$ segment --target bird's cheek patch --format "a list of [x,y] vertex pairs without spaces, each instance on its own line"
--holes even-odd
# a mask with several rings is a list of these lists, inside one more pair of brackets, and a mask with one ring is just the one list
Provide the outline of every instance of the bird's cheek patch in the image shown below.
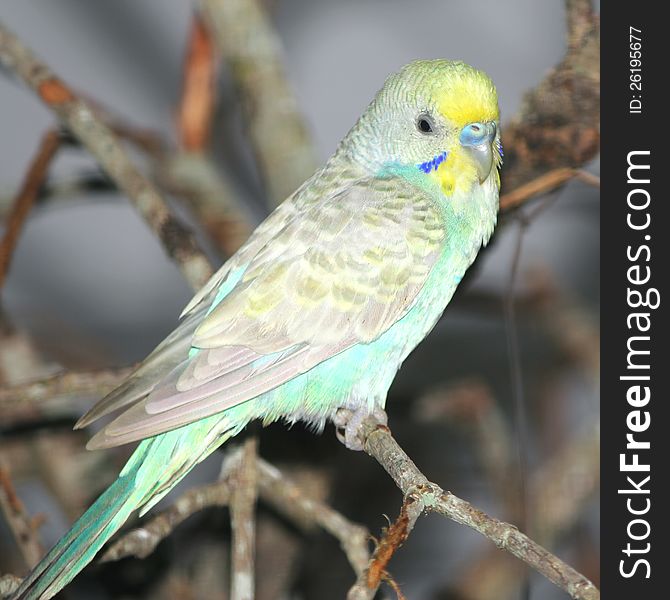
[[423,172],[428,174],[433,171],[437,171],[440,165],[446,161],[448,154],[449,153],[445,151],[435,156],[431,160],[418,164],[417,167]]

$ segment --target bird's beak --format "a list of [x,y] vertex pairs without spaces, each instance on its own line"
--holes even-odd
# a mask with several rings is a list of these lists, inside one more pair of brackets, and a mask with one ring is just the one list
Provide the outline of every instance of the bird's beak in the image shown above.
[[496,124],[492,122],[477,124],[483,126],[484,129],[478,139],[474,139],[470,136],[467,138],[461,137],[461,144],[471,155],[475,163],[480,184],[484,182],[488,177],[493,167],[493,148],[492,144],[496,137]]

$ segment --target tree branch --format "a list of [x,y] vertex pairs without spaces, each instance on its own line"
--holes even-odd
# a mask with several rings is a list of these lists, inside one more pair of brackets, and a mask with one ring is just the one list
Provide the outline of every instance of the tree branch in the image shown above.
[[521,185],[513,190],[504,194],[500,198],[500,211],[505,212],[510,211],[520,206],[529,200],[540,195],[548,193],[555,190],[573,179],[577,179],[595,187],[599,187],[600,181],[598,177],[581,169],[565,168],[560,168],[545,173],[530,181]]
[[297,102],[285,75],[282,56],[282,43],[258,0],[201,0],[202,14],[213,34],[224,60],[228,63],[245,111],[248,115],[249,135],[267,188],[270,201],[273,206],[279,204],[312,174],[317,166],[315,156],[303,118],[300,113]]
[[82,396],[93,394],[102,396],[113,389],[131,373],[134,368],[123,368],[98,371],[72,371],[56,374],[44,379],[36,381],[31,381],[9,387],[0,388],[0,420],[5,423],[20,416],[32,413],[41,414],[47,410],[52,411],[54,398],[61,396]]
[[177,126],[181,148],[191,152],[203,152],[208,145],[215,105],[215,92],[214,88],[216,69],[215,48],[209,32],[198,14],[193,17],[184,68],[182,95],[178,112],[178,121]]
[[595,600],[600,598],[599,591],[589,580],[511,525],[494,518],[428,480],[394,439],[388,427],[381,425],[372,418],[368,418],[359,427],[358,434],[366,452],[375,459],[387,471],[406,498],[410,497],[414,498],[414,509],[420,513],[427,510],[440,514],[458,523],[468,526],[494,542],[498,547],[507,551],[543,575],[552,582],[569,593],[572,598],[583,600]]
[[39,539],[37,532],[41,519],[33,519],[28,515],[24,506],[16,493],[11,480],[8,467],[0,459],[0,509],[4,514],[11,531],[28,567],[33,568],[44,554],[44,549]]
[[347,594],[347,600],[373,600],[377,590],[383,579],[389,581],[399,597],[401,596],[399,587],[391,578],[386,569],[388,564],[395,553],[404,543],[413,529],[415,524],[423,510],[412,495],[405,497],[398,518],[385,531],[366,567],[359,575],[356,581]]
[[161,241],[168,254],[176,261],[185,277],[194,289],[200,288],[212,274],[212,268],[205,256],[198,249],[192,235],[170,212],[158,189],[134,166],[114,134],[96,115],[89,105],[81,99],[22,43],[16,36],[0,24],[0,62],[13,71],[29,86],[34,90],[45,105],[52,110],[67,127],[96,158],[108,175],[133,203]]
[[28,216],[37,197],[39,191],[46,178],[49,167],[60,146],[60,138],[57,131],[51,130],[44,135],[41,141],[36,154],[26,173],[23,183],[16,197],[8,215],[5,226],[5,233],[0,242],[0,290],[3,285],[8,272],[9,266],[24,223]]
[[[369,559],[368,542],[371,536],[365,527],[352,522],[323,502],[305,495],[304,491],[272,465],[257,457],[256,461],[258,492],[260,498],[302,529],[307,530],[320,527],[338,539],[354,571],[359,575],[365,571]],[[179,498],[172,506],[155,516],[145,524],[124,534],[108,548],[100,560],[107,562],[131,556],[143,558],[150,554],[162,540],[171,533],[173,529],[194,513],[208,507],[228,505],[233,494],[234,476],[241,463],[242,455],[238,449],[226,455],[220,481],[215,483],[191,490]]]
[[262,459],[259,459],[259,493],[262,500],[274,507],[280,512],[302,527],[308,529],[318,525],[339,540],[340,544],[357,576],[363,572],[367,566],[369,557],[368,544],[370,537],[368,530],[363,526],[352,522],[326,504],[306,496],[300,488],[283,476],[279,470]]
[[140,527],[132,530],[125,534],[108,548],[100,558],[100,562],[108,562],[117,560],[130,556],[145,558],[151,554],[159,543],[166,537],[181,523],[193,514],[209,507],[228,505],[231,495],[231,488],[229,482],[225,480],[191,490],[178,498],[174,504]]
[[257,438],[253,435],[243,445],[241,457],[238,467],[232,475],[233,489],[230,505],[232,537],[231,566],[231,600],[253,600],[255,587],[254,559],[255,555],[255,510],[257,495]]

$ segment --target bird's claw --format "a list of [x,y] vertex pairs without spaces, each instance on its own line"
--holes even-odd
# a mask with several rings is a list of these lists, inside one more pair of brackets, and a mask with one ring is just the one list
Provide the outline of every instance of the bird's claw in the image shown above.
[[362,423],[366,418],[371,417],[381,425],[387,425],[387,416],[384,410],[379,407],[375,408],[371,414],[366,408],[368,407],[360,407],[354,411],[348,408],[342,408],[338,409],[334,417],[333,421],[336,427],[336,435],[339,441],[345,445],[348,449],[355,451],[360,451],[364,450],[364,444],[360,436],[360,427]]

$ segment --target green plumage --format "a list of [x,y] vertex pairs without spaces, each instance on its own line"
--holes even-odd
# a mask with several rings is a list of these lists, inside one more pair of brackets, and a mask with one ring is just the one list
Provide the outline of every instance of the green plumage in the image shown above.
[[143,439],[119,477],[25,580],[12,599],[49,599],[74,577],[135,509],[148,510],[201,460],[252,420],[304,420],[320,429],[344,406],[362,417],[384,407],[389,386],[403,360],[434,326],[465,272],[493,231],[497,212],[500,162],[497,101],[494,88],[487,76],[462,63],[418,60],[389,78],[369,108],[340,145],[332,158],[258,227],[245,245],[222,267],[186,307],[181,325],[153,352],[124,384],[90,410],[79,422],[79,427],[110,413],[120,413],[91,440],[90,447],[106,447]]

